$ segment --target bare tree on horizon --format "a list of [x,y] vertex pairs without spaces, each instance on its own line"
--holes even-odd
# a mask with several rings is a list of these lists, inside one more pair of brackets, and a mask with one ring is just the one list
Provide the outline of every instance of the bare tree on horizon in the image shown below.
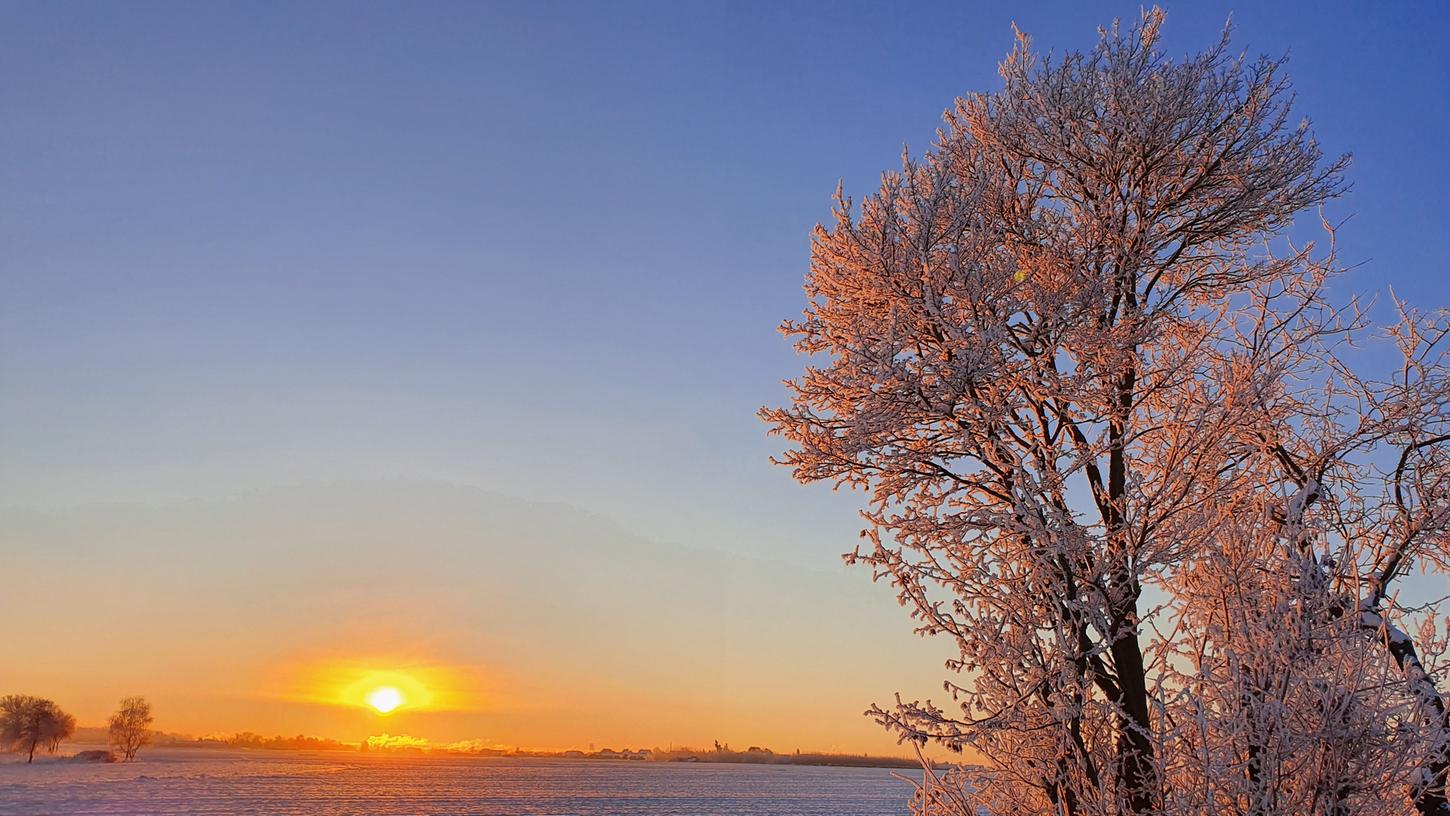
[[133,761],[140,748],[150,743],[151,737],[150,726],[154,719],[150,703],[142,696],[132,696],[121,699],[119,710],[111,716],[109,722],[109,738],[111,743],[122,755],[124,761]]
[[75,733],[76,724],[75,717],[61,710],[52,700],[26,695],[13,694],[0,697],[0,749],[26,753],[28,763],[32,763],[36,748],[44,747],[52,754],[57,751],[61,742]]

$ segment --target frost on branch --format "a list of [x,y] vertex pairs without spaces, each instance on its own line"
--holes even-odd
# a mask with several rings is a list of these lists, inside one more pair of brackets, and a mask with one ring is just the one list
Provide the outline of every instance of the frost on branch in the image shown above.
[[944,699],[902,700],[871,713],[906,742],[970,751],[986,764],[981,774],[927,781],[917,801],[920,813],[1143,814],[1444,813],[1450,730],[1439,689],[1443,640],[1434,626],[1411,639],[1404,624],[1435,620],[1435,608],[1401,609],[1391,586],[1409,568],[1448,568],[1447,372],[1439,345],[1448,322],[1405,309],[1388,335],[1406,363],[1379,381],[1354,371],[1337,353],[1347,341],[1374,338],[1357,304],[1330,305],[1322,288],[1336,270],[1333,226],[1323,245],[1291,246],[1280,233],[1300,214],[1339,194],[1347,159],[1326,160],[1291,106],[1281,61],[1239,57],[1223,41],[1187,59],[1168,58],[1157,45],[1163,14],[1153,10],[1130,30],[1106,29],[1093,51],[1045,58],[1023,38],[1001,66],[1002,89],[958,99],[931,149],[904,162],[858,205],[838,192],[834,221],[814,231],[805,314],[782,329],[813,362],[789,387],[790,404],[760,414],[790,445],[780,459],[802,482],[824,481],[864,492],[865,544],[846,557],[891,584],[923,633],[952,643]]

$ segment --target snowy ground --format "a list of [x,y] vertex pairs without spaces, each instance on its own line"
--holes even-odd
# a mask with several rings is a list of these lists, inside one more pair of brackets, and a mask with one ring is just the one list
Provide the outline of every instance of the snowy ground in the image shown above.
[[34,766],[0,758],[0,814],[312,814],[507,814],[511,816],[699,816],[902,816],[912,789],[885,769],[527,759],[402,757],[344,753],[245,752],[198,749],[153,749],[131,764],[92,764],[37,757]]

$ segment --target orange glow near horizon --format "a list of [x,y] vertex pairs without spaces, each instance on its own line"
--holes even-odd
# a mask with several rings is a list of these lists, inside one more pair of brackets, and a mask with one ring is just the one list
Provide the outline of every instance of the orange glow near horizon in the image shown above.
[[[75,600],[8,632],[0,658],[0,693],[31,692],[54,700],[86,726],[104,726],[121,694],[141,693],[154,704],[157,730],[183,735],[309,735],[356,743],[387,731],[447,745],[461,741],[547,750],[713,744],[896,755],[907,752],[860,711],[898,689],[911,693],[939,674],[942,644],[901,636],[899,614],[889,593],[852,596],[861,577],[730,558],[685,547],[677,552],[624,537],[597,540],[597,522],[585,515],[492,499],[488,495],[391,484],[290,489],[217,503],[87,508],[63,515],[8,516],[0,528],[0,550],[58,554],[48,566],[27,553],[18,568],[47,580],[0,593],[0,607],[20,613],[52,596]],[[82,555],[103,530],[116,547],[176,567],[138,572],[136,602],[114,609],[103,602],[115,579],[112,562]],[[189,572],[197,541],[215,541],[216,568],[194,576]],[[403,701],[385,715],[368,697],[383,687],[396,689]],[[44,654],[43,662],[4,659],[13,654]],[[340,541],[356,550],[340,559]]]
[[285,697],[305,702],[334,706],[366,709],[380,715],[400,712],[481,711],[486,697],[477,678],[464,670],[438,665],[379,659],[375,660],[339,660],[307,666],[292,672]]

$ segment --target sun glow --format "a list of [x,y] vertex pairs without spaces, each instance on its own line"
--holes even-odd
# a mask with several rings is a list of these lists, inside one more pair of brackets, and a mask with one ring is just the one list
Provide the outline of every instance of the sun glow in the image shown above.
[[471,666],[446,666],[433,662],[389,656],[376,656],[371,658],[326,660],[281,670],[285,673],[279,683],[290,687],[289,697],[302,701],[358,709],[377,715],[453,711],[480,711],[496,703],[500,695],[488,685],[483,671]]
[[398,689],[388,686],[376,688],[367,695],[367,702],[380,713],[387,714],[402,705],[406,701],[403,695]]

